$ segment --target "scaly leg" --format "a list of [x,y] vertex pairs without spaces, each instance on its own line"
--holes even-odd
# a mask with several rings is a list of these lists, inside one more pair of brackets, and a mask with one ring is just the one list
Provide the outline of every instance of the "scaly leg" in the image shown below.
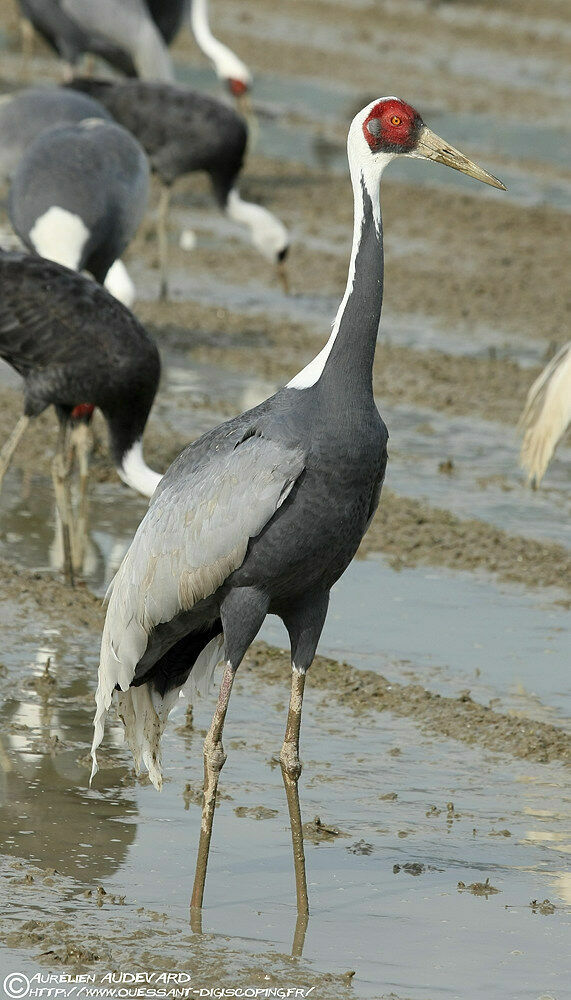
[[13,455],[30,421],[30,417],[23,415],[18,421],[12,433],[0,451],[0,489],[1,491],[4,476],[8,468]]
[[168,214],[170,199],[170,186],[162,185],[161,187],[158,210],[157,230],[159,259],[159,270],[160,282],[159,299],[166,300],[168,296],[168,234],[167,230]]
[[193,890],[191,900],[191,913],[202,906],[213,820],[219,776],[226,759],[222,743],[222,733],[235,674],[235,669],[228,660],[226,664],[221,684],[217,705],[210,728],[204,742],[204,789],[201,830]]
[[64,557],[64,573],[67,581],[73,588],[74,582],[71,542],[72,530],[72,509],[70,491],[71,458],[69,450],[68,437],[69,425],[63,422],[60,427],[57,450],[52,463],[52,477],[57,508],[61,519]]
[[280,761],[288,806],[292,837],[298,915],[309,914],[304,848],[298,789],[298,782],[302,767],[299,757],[299,739],[303,696],[305,681],[305,672],[297,669],[293,666],[292,673],[290,701],[284,742],[280,754]]
[[81,572],[83,565],[87,540],[89,499],[88,492],[89,456],[92,449],[92,436],[89,424],[82,421],[74,426],[71,433],[71,444],[77,456],[79,471],[79,487],[78,510],[72,539],[73,561],[74,567]]

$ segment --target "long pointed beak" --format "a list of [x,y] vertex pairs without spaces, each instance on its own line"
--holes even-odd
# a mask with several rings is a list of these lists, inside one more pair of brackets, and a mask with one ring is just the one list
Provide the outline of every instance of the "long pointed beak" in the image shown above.
[[412,155],[433,160],[460,171],[495,188],[506,190],[505,186],[500,180],[466,157],[458,150],[448,144],[427,127],[423,125],[417,145]]

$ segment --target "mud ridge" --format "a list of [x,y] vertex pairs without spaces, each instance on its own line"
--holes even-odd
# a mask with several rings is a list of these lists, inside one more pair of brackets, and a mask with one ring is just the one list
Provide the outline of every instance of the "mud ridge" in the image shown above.
[[[476,744],[494,752],[508,753],[516,757],[541,763],[559,762],[568,766],[571,762],[571,734],[556,726],[504,714],[473,701],[467,693],[455,699],[434,693],[417,684],[404,685],[390,681],[375,672],[358,669],[319,655],[313,661],[308,682],[320,691],[324,690],[343,705],[359,715],[369,712],[387,710],[399,716],[411,718],[430,733],[451,738],[472,745]],[[260,681],[283,684],[291,669],[289,655],[258,641],[250,650],[240,669],[252,672],[257,670]]]

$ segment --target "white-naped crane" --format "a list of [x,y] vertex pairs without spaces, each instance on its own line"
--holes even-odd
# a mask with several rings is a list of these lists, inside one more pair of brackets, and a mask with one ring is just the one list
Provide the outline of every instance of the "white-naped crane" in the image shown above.
[[[87,490],[89,447],[88,429],[95,407],[100,409],[107,423],[111,456],[121,480],[145,496],[151,496],[161,477],[146,465],[142,452],[142,436],[159,383],[160,359],[155,343],[128,309],[92,280],[42,257],[0,251],[0,357],[13,367],[23,378],[24,413],[0,453],[0,486],[16,448],[30,421],[52,405],[55,409],[59,425],[58,447],[51,467],[57,507],[62,522],[66,576],[73,582],[73,563],[80,565],[87,524]],[[78,517],[73,524],[70,483],[74,450],[77,454],[80,479]]]
[[30,250],[75,270],[87,270],[125,305],[131,306],[135,297],[135,288],[120,258],[138,229],[146,211],[150,182],[150,168],[145,152],[132,134],[117,123],[98,119],[85,119],[77,124],[57,126],[41,133],[24,154],[14,173],[9,195],[9,213],[14,230]]
[[198,46],[212,63],[218,76],[245,111],[244,100],[252,85],[252,74],[244,62],[225,44],[215,37],[210,27],[208,0],[81,0],[18,0],[24,18],[70,66],[76,66],[80,57],[87,53],[101,57],[116,69],[128,76],[174,81],[174,72],[167,48],[187,20]]
[[275,265],[280,280],[286,286],[285,261],[289,247],[289,235],[284,225],[265,207],[243,200],[238,192],[238,179],[243,166],[249,132],[242,116],[224,102],[186,87],[145,81],[76,78],[67,85],[95,98],[104,105],[114,118],[136,137],[148,155],[152,168],[162,184],[158,220],[158,232],[160,271],[160,295],[166,297],[168,288],[167,269],[167,221],[171,188],[177,178],[196,171],[205,171],[209,177],[215,198],[221,210],[231,219],[245,226],[253,245],[267,260]]
[[298,913],[309,912],[298,787],[300,773],[299,740],[304,685],[326,617],[330,589],[350,563],[378,505],[387,459],[387,431],[373,399],[372,372],[383,294],[383,243],[379,189],[382,171],[392,159],[402,155],[441,162],[499,189],[502,183],[430,131],[413,107],[394,97],[373,101],[354,118],[348,134],[348,156],[354,196],[354,231],[347,286],[327,344],[299,374],[265,402],[206,433],[181,453],[163,477],[112,585],[102,641],[93,745],[93,775],[97,769],[96,752],[103,738],[105,718],[115,694],[137,769],[144,765],[157,789],[162,783],[160,741],[169,712],[182,689],[202,684],[221,658],[225,664],[217,706],[204,745],[204,794],[199,848],[191,906],[195,915],[202,905],[219,774],[226,759],[221,736],[237,668],[269,612],[281,617],[291,640],[291,692],[285,737],[280,756],[291,821]]
[[534,489],[538,489],[557,446],[571,422],[571,341],[568,341],[556,354],[530,387],[525,406],[519,421],[519,426],[523,433],[523,439],[520,454],[520,463],[527,475],[527,482]]

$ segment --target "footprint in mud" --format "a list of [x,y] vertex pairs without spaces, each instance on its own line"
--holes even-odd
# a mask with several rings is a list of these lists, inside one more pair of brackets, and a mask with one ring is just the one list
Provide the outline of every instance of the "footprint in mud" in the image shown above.
[[235,814],[239,817],[246,817],[258,820],[262,820],[272,818],[278,814],[279,810],[260,805],[253,807],[239,806],[234,809]]
[[346,847],[346,850],[351,853],[357,855],[371,855],[374,849],[372,844],[369,843],[362,839],[361,840],[353,844]]
[[304,824],[302,829],[304,838],[317,843],[324,841],[331,841],[338,837],[346,837],[349,835],[339,830],[337,827],[329,825],[323,823],[318,815],[312,821]]
[[489,895],[497,894],[502,891],[490,884],[488,877],[485,882],[486,883],[477,882],[467,885],[461,881],[457,883],[457,887],[460,892],[465,891],[477,896],[485,896],[487,899]]

